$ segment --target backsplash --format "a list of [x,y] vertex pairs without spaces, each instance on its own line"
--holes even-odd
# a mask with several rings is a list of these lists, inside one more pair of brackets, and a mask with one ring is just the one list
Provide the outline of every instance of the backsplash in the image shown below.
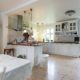
[[54,41],[55,42],[74,42],[74,37],[72,36],[55,36]]

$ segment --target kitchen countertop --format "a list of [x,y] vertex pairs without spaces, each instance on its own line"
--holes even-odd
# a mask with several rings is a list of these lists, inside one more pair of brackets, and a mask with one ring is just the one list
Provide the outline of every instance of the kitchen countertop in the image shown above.
[[41,42],[33,43],[30,42],[26,43],[11,43],[13,44],[9,43],[11,44],[8,43],[8,45],[18,45],[31,46],[39,46],[43,44],[41,43],[55,43],[68,44],[80,44],[80,42],[77,43],[73,42]]
[[67,44],[80,44],[80,42],[76,43],[77,42],[40,42],[43,43],[56,43]]
[[16,44],[7,44],[10,45],[16,45],[27,46],[41,46],[41,44],[32,44],[22,43],[18,43]]
[[80,43],[70,42],[53,42],[56,43],[67,44],[80,44]]

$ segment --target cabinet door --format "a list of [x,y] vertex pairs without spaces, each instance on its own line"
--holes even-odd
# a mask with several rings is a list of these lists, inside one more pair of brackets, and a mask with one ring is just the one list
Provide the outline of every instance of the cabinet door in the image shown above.
[[69,27],[70,29],[69,30],[73,32],[76,31],[77,31],[77,22],[75,21],[70,21],[69,23]]
[[22,29],[22,25],[23,17],[20,15],[14,15],[16,16],[10,16],[9,19],[8,23],[9,21],[8,25],[9,23],[9,28],[12,29],[21,30]]
[[8,22],[9,25],[8,26],[9,29],[16,29],[17,27],[17,17],[15,16],[10,16],[8,19],[9,24]]
[[61,30],[61,24],[59,22],[57,25],[56,23],[55,30],[56,32],[60,32]]
[[62,31],[68,31],[68,22],[63,22],[61,27],[62,29]]
[[22,30],[22,23],[23,19],[22,21],[22,16],[20,15],[15,16],[17,17],[17,29]]

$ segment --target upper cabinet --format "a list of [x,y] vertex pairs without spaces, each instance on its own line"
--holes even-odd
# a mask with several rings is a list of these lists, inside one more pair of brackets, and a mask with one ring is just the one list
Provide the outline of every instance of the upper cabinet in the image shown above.
[[9,24],[8,27],[10,29],[17,30],[15,31],[19,30],[22,30],[23,18],[23,16],[21,15],[12,15],[14,16],[10,16],[8,19]]
[[61,24],[62,23],[60,23],[56,24],[55,28],[56,26],[55,31],[57,32],[61,32],[62,31]]
[[68,19],[70,20],[61,21],[56,23],[55,28],[55,34],[58,35],[63,35],[61,34],[65,35],[63,34],[70,35],[70,34],[73,35],[73,34],[76,35],[80,36],[80,27],[79,29],[80,24],[80,20],[78,19]]
[[77,26],[78,22],[76,21],[69,21],[69,31],[72,32],[76,32],[78,28],[78,24]]

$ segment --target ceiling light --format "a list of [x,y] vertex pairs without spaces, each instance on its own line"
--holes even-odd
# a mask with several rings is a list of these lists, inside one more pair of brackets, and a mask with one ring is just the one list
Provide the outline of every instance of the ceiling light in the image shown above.
[[69,10],[65,12],[66,15],[71,16],[75,14],[77,12],[74,10]]

